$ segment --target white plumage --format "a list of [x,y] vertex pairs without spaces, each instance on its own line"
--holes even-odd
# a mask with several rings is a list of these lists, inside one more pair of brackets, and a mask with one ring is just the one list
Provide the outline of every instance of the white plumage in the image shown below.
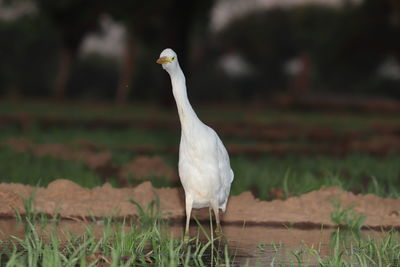
[[217,134],[213,129],[203,123],[197,116],[189,102],[187,95],[185,77],[179,65],[176,53],[171,49],[166,48],[161,53],[157,63],[162,64],[163,69],[169,73],[171,80],[173,92],[177,107],[181,124],[181,136],[179,154],[179,176],[185,192],[186,212],[186,223],[185,234],[188,234],[190,217],[192,208],[200,208],[209,207],[213,209],[216,218],[217,230],[220,231],[219,209],[225,212],[231,186],[234,176],[227,151]]

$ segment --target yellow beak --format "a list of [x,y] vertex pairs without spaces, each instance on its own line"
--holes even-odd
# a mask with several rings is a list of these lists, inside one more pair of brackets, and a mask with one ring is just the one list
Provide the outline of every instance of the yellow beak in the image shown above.
[[172,62],[172,57],[163,57],[159,58],[156,62],[156,63],[161,64],[167,63],[168,62]]

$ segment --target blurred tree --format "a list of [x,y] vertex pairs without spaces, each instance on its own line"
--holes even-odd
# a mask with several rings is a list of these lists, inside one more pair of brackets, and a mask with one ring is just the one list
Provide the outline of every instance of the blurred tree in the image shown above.
[[[82,38],[90,31],[97,29],[99,14],[109,13],[128,27],[127,46],[119,75],[119,85],[115,97],[118,103],[125,102],[131,93],[138,98],[159,99],[166,105],[174,104],[168,79],[154,64],[155,58],[163,48],[170,47],[178,52],[180,63],[188,74],[194,73],[188,82],[200,89],[192,93],[205,100],[217,95],[222,99],[230,98],[243,99],[262,95],[271,90],[280,90],[287,86],[287,77],[282,68],[291,58],[307,55],[310,73],[299,78],[299,84],[310,84],[306,79],[311,79],[314,88],[320,88],[332,91],[384,92],[399,96],[399,79],[385,81],[376,75],[378,67],[389,58],[400,63],[400,3],[395,0],[365,0],[356,5],[349,1],[342,8],[333,8],[321,5],[302,5],[286,9],[275,8],[247,15],[234,21],[221,32],[218,39],[204,37],[209,25],[209,16],[214,0],[199,1],[168,0],[162,1],[150,0],[143,2],[128,0],[105,1],[63,0],[8,0],[8,2],[31,2],[36,4],[38,12],[23,16],[12,22],[0,22],[0,90],[44,95],[51,87],[55,96],[64,98],[68,86],[81,91],[91,88],[90,96],[96,93],[109,98],[115,87],[110,85],[118,78],[114,63],[96,58],[74,65],[74,73],[79,72],[75,77],[70,78],[71,69]],[[243,77],[221,79],[222,71],[217,69],[222,55],[228,53],[241,55],[255,70],[245,83]],[[147,89],[131,92],[133,85]],[[210,44],[206,54],[202,50],[205,42]],[[220,89],[241,87],[238,91]],[[95,87],[85,78],[90,76]],[[96,92],[98,86],[105,92]],[[160,91],[161,80],[165,79]]]
[[119,71],[118,66],[118,61],[111,57],[105,57],[100,54],[92,53],[78,59],[74,65],[73,71],[70,78],[68,96],[87,99],[89,100],[100,99],[106,99],[108,100],[113,99],[115,92],[115,87],[118,80]]
[[120,77],[118,86],[116,91],[115,100],[117,103],[121,104],[126,102],[132,90],[133,84],[134,67],[136,60],[139,39],[151,46],[154,41],[160,33],[160,30],[162,26],[162,13],[166,8],[169,1],[164,1],[160,2],[155,0],[151,0],[143,2],[128,0],[116,0],[110,6],[109,11],[113,17],[124,24],[126,28],[126,41],[124,53],[120,70]]
[[[200,0],[196,1],[178,0],[173,0],[164,14],[164,19],[165,23],[163,29],[163,36],[164,48],[169,47],[174,49],[179,56],[179,62],[182,67],[187,70],[189,69],[188,58],[190,42],[190,38],[193,37],[195,23],[197,27],[201,28],[208,24],[209,13],[214,1],[212,0]],[[170,107],[174,105],[174,101],[171,93],[169,76],[165,75],[163,79],[161,98],[163,106]],[[190,79],[190,71],[186,71],[186,75],[187,79]]]
[[400,63],[400,1],[396,0],[392,0],[390,1],[391,5],[391,16],[389,19],[394,37],[394,41],[392,45],[394,49],[394,54],[396,57],[398,62]]
[[61,99],[65,98],[68,83],[73,62],[76,56],[80,44],[85,35],[90,31],[97,29],[99,16],[104,10],[106,0],[89,1],[85,0],[35,0],[39,9],[39,15],[43,16],[51,22],[58,31],[62,44],[59,57],[59,62],[54,84],[54,97]]
[[[366,0],[358,4],[347,2],[342,8],[334,8],[321,5],[310,4],[297,6],[287,9],[279,9],[275,8],[264,11],[259,11],[242,17],[232,22],[220,33],[220,37],[228,51],[237,51],[262,74],[258,77],[258,87],[273,90],[279,90],[286,86],[286,77],[283,71],[283,65],[293,57],[309,57],[310,61],[308,64],[312,75],[309,76],[318,88],[334,91],[349,91],[363,93],[377,89],[377,68],[391,54],[399,55],[400,39],[399,25],[393,18],[397,6],[393,4],[392,0]],[[304,84],[309,84],[303,79],[297,79]]]
[[50,81],[54,74],[53,70],[56,63],[54,59],[59,47],[54,29],[44,20],[34,14],[30,14],[19,17],[12,21],[0,21],[0,91],[9,95],[17,96],[24,94],[31,96],[45,96],[51,86]]
[[[122,103],[126,102],[132,90],[133,84],[134,67],[139,47],[138,43],[142,43],[150,49],[155,48],[158,54],[163,48],[170,47],[177,51],[181,65],[185,66],[187,62],[187,58],[190,36],[193,30],[193,26],[194,22],[202,22],[207,21],[209,11],[214,0],[200,1],[170,0],[163,1],[151,0],[144,2],[140,2],[128,0],[116,0],[111,7],[111,14],[118,20],[123,22],[127,29],[127,36],[125,52],[122,63],[120,80],[116,94],[116,103]],[[163,102],[169,105],[173,103],[172,97],[170,91],[168,79],[164,84],[164,89],[161,94]]]
[[337,13],[337,19],[329,35],[326,36],[325,43],[321,45],[315,56],[316,62],[320,71],[321,77],[327,85],[335,90],[348,90],[364,92],[373,84],[376,77],[375,73],[379,64],[383,62],[387,55],[394,52],[398,46],[399,35],[394,32],[389,19],[391,11],[390,0],[383,0],[379,1],[371,0],[365,0],[359,5],[346,5],[341,11]]
[[294,34],[290,22],[289,14],[286,10],[279,8],[268,9],[270,10],[261,11],[240,18],[233,22],[220,33],[220,37],[227,51],[235,51],[244,57],[251,65],[255,66],[259,74],[259,87],[261,90],[257,94],[261,95],[268,91],[281,90],[286,81],[286,77],[283,71],[285,63],[296,55],[297,45],[294,39]]
[[293,37],[296,48],[298,60],[302,63],[301,68],[296,76],[290,89],[290,95],[295,98],[309,94],[316,75],[318,77],[318,62],[323,58],[330,55],[328,51],[324,50],[332,46],[331,34],[337,21],[338,14],[338,10],[327,6],[312,4],[296,6],[289,10],[289,17],[292,29]]

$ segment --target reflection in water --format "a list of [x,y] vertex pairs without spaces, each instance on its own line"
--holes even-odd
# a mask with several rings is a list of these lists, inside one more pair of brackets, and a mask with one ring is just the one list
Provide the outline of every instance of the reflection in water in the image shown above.
[[[331,233],[333,233],[333,229],[325,230],[313,229],[307,230],[258,226],[247,226],[241,227],[237,226],[225,225],[223,228],[225,237],[223,244],[217,243],[221,247],[227,246],[229,251],[229,255],[233,258],[233,262],[238,265],[248,263],[251,265],[260,264],[263,266],[272,262],[281,263],[289,263],[294,256],[292,252],[300,249],[313,248],[318,250],[321,256],[329,255],[329,249],[328,245]],[[174,236],[180,236],[182,233],[182,226],[171,226],[171,231]],[[199,230],[194,227],[191,231],[191,236],[196,236],[199,234],[201,238],[206,239]],[[208,234],[210,229],[206,228]],[[219,239],[217,242],[221,242]]]

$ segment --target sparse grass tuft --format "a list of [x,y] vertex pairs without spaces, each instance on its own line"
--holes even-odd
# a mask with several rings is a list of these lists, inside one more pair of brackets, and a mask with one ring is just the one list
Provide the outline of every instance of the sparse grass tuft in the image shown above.
[[[148,207],[144,208],[139,204],[135,203],[140,215],[136,222],[124,220],[120,221],[109,218],[103,220],[102,235],[95,234],[94,225],[89,223],[86,227],[86,231],[78,235],[67,232],[60,235],[56,227],[42,227],[41,223],[50,221],[42,221],[33,210],[29,213],[33,216],[24,216],[25,234],[23,238],[13,237],[11,242],[0,244],[0,266],[100,266],[104,265],[111,266],[145,266],[149,265],[160,266],[207,266],[211,263],[220,266],[224,264],[230,265],[229,250],[221,248],[226,253],[222,258],[214,245],[217,239],[200,240],[199,236],[191,239],[189,243],[182,238],[176,238],[170,235],[166,229],[167,225],[161,218],[162,214],[159,209],[158,201],[153,201]],[[26,201],[28,206],[30,201]]]
[[[318,266],[324,267],[351,266],[359,266],[363,267],[376,266],[399,266],[400,258],[400,244],[399,233],[393,230],[382,234],[382,236],[374,238],[370,237],[365,238],[363,235],[355,235],[350,232],[343,232],[339,228],[331,234],[331,239],[329,243],[329,253],[327,254],[326,250],[321,249],[325,244],[320,244],[316,246],[309,246],[303,244],[294,249],[289,249],[281,244],[263,244],[258,246],[260,251],[259,258],[259,262],[263,262],[260,266]],[[268,246],[274,248],[270,252],[269,258],[264,255]]]
[[353,210],[354,206],[349,206],[345,208],[342,208],[339,201],[335,200],[330,200],[330,201],[334,208],[333,212],[331,214],[331,218],[332,222],[336,223],[340,227],[352,230],[360,230],[362,227],[366,218],[366,216],[361,214],[358,214]]
[[2,148],[0,151],[0,174],[1,182],[14,183],[21,183],[34,186],[46,186],[54,180],[59,178],[68,179],[84,187],[93,187],[101,184],[99,176],[93,171],[80,162],[72,162],[65,160],[58,159],[48,156],[36,156],[32,153],[17,153],[8,148]]
[[365,194],[372,193],[382,197],[391,197],[396,198],[400,197],[400,164],[400,156],[394,154],[385,158],[377,158],[369,155],[353,153],[341,158],[325,156],[301,156],[289,155],[281,157],[276,157],[269,155],[256,159],[251,159],[243,157],[232,157],[231,162],[235,175],[231,190],[234,195],[239,194],[245,190],[252,189],[260,199],[271,199],[275,196],[270,192],[274,188],[281,188],[283,193],[284,197],[293,196],[298,196],[311,191],[320,189],[323,186],[336,186],[344,190]]
[[[395,231],[390,231],[377,238],[367,237],[346,232],[339,229],[331,234],[331,243],[309,247],[303,244],[296,248],[289,249],[283,244],[261,244],[257,246],[260,252],[250,256],[237,255],[233,248],[219,238],[215,238],[207,232],[203,226],[196,220],[199,226],[199,234],[189,240],[174,237],[169,234],[167,221],[161,219],[158,203],[155,201],[147,207],[143,207],[136,203],[140,216],[136,222],[125,220],[119,221],[112,218],[102,220],[102,229],[100,233],[94,228],[96,224],[87,224],[84,232],[80,234],[74,234],[69,232],[61,233],[57,230],[57,224],[53,224],[55,216],[52,220],[42,220],[40,215],[29,217],[23,217],[25,228],[25,234],[23,238],[13,237],[11,241],[0,241],[0,266],[140,266],[237,266],[240,259],[245,266],[383,266],[398,266],[400,259],[400,242],[399,233]],[[329,255],[320,248],[329,245]],[[51,223],[49,227],[43,227],[42,223]],[[204,232],[205,239],[200,238],[200,232]]]

